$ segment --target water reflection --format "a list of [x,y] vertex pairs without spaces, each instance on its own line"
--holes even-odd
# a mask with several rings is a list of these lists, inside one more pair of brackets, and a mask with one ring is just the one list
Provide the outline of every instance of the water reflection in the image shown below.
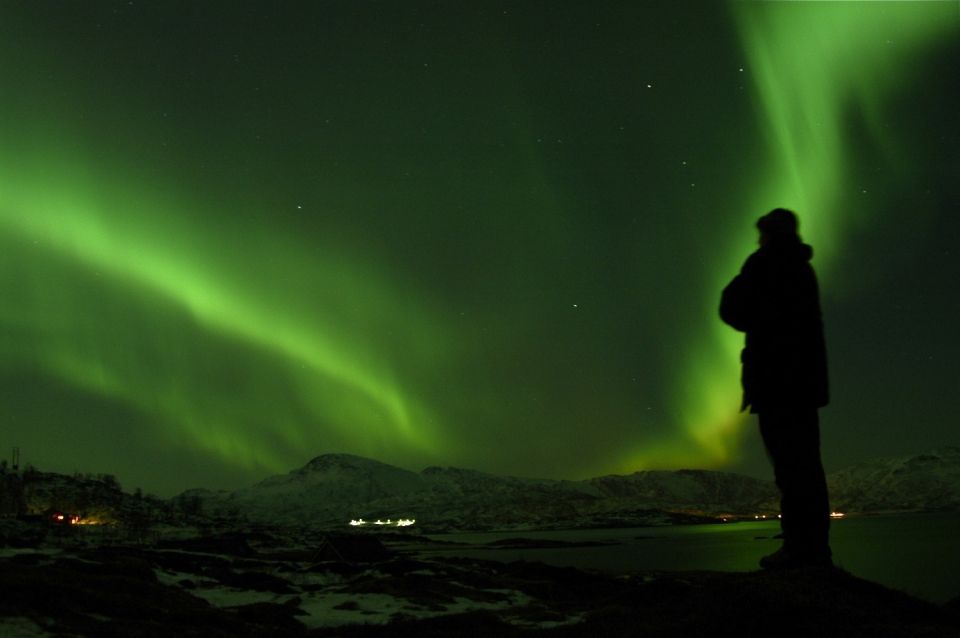
[[[439,551],[455,555],[506,561],[521,560],[541,561],[553,565],[612,571],[683,570],[751,571],[757,569],[757,559],[779,547],[780,541],[773,537],[780,531],[777,520],[674,527],[439,535],[432,538],[472,545]],[[955,540],[960,524],[960,513],[843,517],[832,522],[831,539],[835,563],[851,573],[935,602],[942,602],[960,595],[960,549]],[[519,537],[552,541],[605,543],[601,546],[506,549],[483,549],[478,546],[501,540]]]

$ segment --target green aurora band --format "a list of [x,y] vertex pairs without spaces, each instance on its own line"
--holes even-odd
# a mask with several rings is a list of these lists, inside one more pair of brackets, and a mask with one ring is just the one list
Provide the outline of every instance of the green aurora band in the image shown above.
[[[193,243],[191,237],[217,235],[218,229],[203,228],[168,212],[187,208],[151,195],[142,184],[127,192],[112,186],[108,205],[84,191],[84,185],[109,181],[106,177],[72,180],[73,169],[52,170],[48,158],[41,183],[33,183],[12,164],[3,166],[5,177],[17,176],[5,185],[1,218],[8,260],[19,250],[32,250],[29,263],[54,263],[61,272],[21,272],[19,292],[56,291],[17,300],[17,312],[3,319],[20,329],[40,332],[29,342],[42,346],[30,353],[43,368],[71,383],[155,414],[174,427],[173,436],[247,467],[279,471],[287,465],[286,456],[265,438],[265,431],[287,437],[281,442],[288,452],[313,443],[301,428],[277,427],[274,419],[297,420],[284,411],[296,402],[331,426],[348,428],[352,440],[389,439],[391,443],[429,449],[438,435],[427,436],[428,413],[402,395],[370,344],[358,343],[337,326],[371,325],[386,317],[393,293],[368,274],[349,270],[342,260],[299,254],[294,246],[270,246],[270,238],[261,236],[245,255],[230,259]],[[287,378],[283,388],[260,378],[249,386],[231,388],[246,399],[257,396],[272,416],[247,414],[230,405],[229,394],[201,393],[196,389],[218,377],[237,379],[225,369],[197,370],[191,343],[145,342],[138,338],[151,312],[180,315],[180,321],[196,322],[201,329],[269,355]],[[115,321],[108,327],[82,321],[97,305],[97,292],[116,287],[133,296],[155,296],[161,303],[142,301],[148,307],[106,312]],[[302,272],[314,272],[312,284],[326,291],[324,315],[307,324],[306,314],[283,304],[297,296],[276,282],[304,282]],[[414,342],[429,357],[438,342],[438,332],[423,318],[391,326],[400,338]],[[79,272],[88,281],[74,286],[67,272]],[[259,275],[244,270],[242,261],[256,262]],[[158,361],[156,366],[144,366],[144,359]],[[141,355],[129,355],[134,343]],[[144,358],[143,348],[154,350]]]

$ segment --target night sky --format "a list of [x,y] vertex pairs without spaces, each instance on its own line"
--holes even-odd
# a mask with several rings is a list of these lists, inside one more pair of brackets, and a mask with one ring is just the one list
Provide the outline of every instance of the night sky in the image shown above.
[[756,245],[755,219],[775,206],[796,210],[820,280],[834,402],[820,413],[827,471],[876,456],[909,454],[960,441],[960,247],[960,9],[956,2],[704,2],[140,1],[0,1],[0,453],[18,445],[25,461],[47,470],[115,473],[122,484],[166,496],[188,487],[237,488],[329,452],[351,452],[412,469],[446,464],[514,475],[571,479],[654,468],[714,468],[770,476],[752,417],[738,414],[740,335],[719,321],[719,293]]

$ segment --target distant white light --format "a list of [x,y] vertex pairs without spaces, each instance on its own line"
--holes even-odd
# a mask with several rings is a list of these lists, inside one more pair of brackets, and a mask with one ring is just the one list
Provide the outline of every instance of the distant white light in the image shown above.
[[387,526],[406,527],[414,525],[416,521],[415,519],[405,519],[401,518],[394,521],[390,519],[385,520],[379,519],[370,523],[362,518],[350,520],[349,525],[353,527],[361,527],[372,524],[378,526]]

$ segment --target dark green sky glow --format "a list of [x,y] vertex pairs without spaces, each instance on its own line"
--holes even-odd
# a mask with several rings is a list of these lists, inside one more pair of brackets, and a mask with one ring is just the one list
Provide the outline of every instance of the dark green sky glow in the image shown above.
[[753,220],[776,205],[797,209],[821,279],[834,402],[822,415],[828,471],[860,459],[958,443],[958,223],[960,13],[955,2],[676,3],[672,2],[104,2],[88,2],[0,1],[0,450],[18,444],[26,460],[49,470],[115,472],[123,484],[166,495],[191,486],[232,487],[292,468],[323,452],[352,452],[414,469],[438,463],[520,475],[572,478],[647,468],[712,467],[766,474],[751,420],[737,414],[739,337],[715,316],[719,292],[754,246]]

